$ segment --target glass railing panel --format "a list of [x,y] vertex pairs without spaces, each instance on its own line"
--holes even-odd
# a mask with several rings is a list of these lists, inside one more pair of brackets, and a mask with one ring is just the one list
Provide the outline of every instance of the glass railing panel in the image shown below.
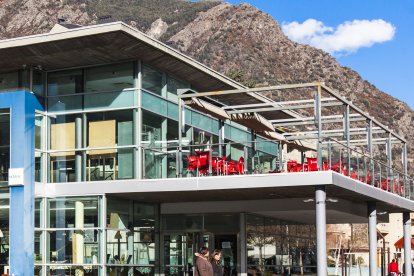
[[49,97],[48,100],[48,112],[55,112],[74,111],[81,111],[83,107],[82,104],[83,96],[81,95],[72,95],[68,96],[63,96]]
[[105,109],[112,108],[118,108],[131,107],[135,105],[135,99],[134,95],[136,95],[135,90],[125,90],[121,91],[116,91],[112,92],[98,93],[84,94],[84,109],[86,110],[90,109],[105,108]]

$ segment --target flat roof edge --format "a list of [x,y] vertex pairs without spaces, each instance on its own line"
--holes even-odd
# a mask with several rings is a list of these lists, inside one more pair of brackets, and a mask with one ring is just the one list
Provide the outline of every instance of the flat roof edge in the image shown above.
[[142,42],[155,48],[185,63],[194,68],[207,74],[231,87],[240,89],[246,87],[241,84],[203,64],[154,38],[120,21],[108,23],[88,26],[54,32],[45,33],[27,36],[12,38],[0,41],[0,51],[3,49],[21,47],[37,44],[49,43],[62,40],[71,39],[119,31],[123,32]]

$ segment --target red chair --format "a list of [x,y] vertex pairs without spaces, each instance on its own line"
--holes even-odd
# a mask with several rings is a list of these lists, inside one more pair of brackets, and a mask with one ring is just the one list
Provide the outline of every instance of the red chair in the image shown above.
[[318,169],[317,158],[313,158],[307,157],[307,171],[318,171]]
[[196,170],[197,166],[197,157],[195,156],[187,156],[188,162],[188,168],[186,168],[190,171],[192,171]]
[[293,160],[289,160],[287,163],[287,171],[290,172],[297,172],[297,168],[298,164],[297,161]]
[[353,179],[357,179],[357,174],[353,169],[350,174],[350,177]]
[[238,162],[237,164],[238,172],[240,175],[244,174],[244,158],[242,157],[240,157]]

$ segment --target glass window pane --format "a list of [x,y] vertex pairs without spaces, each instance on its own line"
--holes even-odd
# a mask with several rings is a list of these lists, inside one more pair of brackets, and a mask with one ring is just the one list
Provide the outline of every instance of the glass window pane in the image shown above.
[[35,95],[42,97],[46,96],[45,95],[45,84],[44,86],[45,80],[45,74],[43,71],[33,70],[33,78],[32,89]]
[[19,75],[17,71],[16,72],[2,73],[0,75],[0,91],[16,90],[19,86]]
[[112,148],[114,149],[96,150],[91,150],[87,151],[87,163],[86,167],[87,171],[87,181],[101,181],[108,180],[125,179],[129,179],[133,178],[133,170],[134,166],[133,157],[133,149],[120,149]]
[[99,227],[98,204],[98,197],[63,197],[61,198],[49,199],[48,203],[49,207],[49,228],[72,228],[79,227],[75,225],[75,219],[77,211],[83,211],[84,214],[83,219],[84,228]]
[[65,95],[69,94],[82,93],[83,91],[83,78],[82,69],[76,69],[72,70],[69,70],[56,72],[52,72],[48,74],[48,96]]
[[0,183],[5,183],[8,179],[8,170],[10,166],[10,109],[0,109]]
[[168,76],[167,81],[167,98],[176,102],[177,100],[177,93],[178,89],[190,88],[190,85],[182,81],[176,79],[170,76]]
[[133,62],[127,62],[129,63],[113,64],[104,66],[88,68],[86,70],[86,92],[107,91],[118,91],[122,90],[126,88],[134,88]]
[[142,73],[142,88],[156,94],[161,95],[162,95],[162,91],[163,85],[162,83],[163,75],[162,73],[151,68],[147,66],[143,66]]
[[83,96],[81,95],[73,95],[69,96],[65,96],[49,97],[48,100],[48,111],[51,112],[74,111],[81,111],[82,109],[82,102]]
[[97,94],[84,94],[84,109],[86,110],[90,109],[105,108],[107,109],[112,108],[117,108],[130,107],[135,105],[135,91],[131,90],[125,91],[108,92]]
[[167,101],[161,98],[154,95],[149,94],[151,93],[142,92],[141,94],[142,100],[142,106],[146,109],[153,112],[166,116],[168,115],[168,111],[169,109]]
[[119,111],[92,113],[86,114],[88,123],[88,132],[87,146],[95,148],[98,147],[112,147],[126,145],[133,145],[133,115],[132,110],[119,110]]

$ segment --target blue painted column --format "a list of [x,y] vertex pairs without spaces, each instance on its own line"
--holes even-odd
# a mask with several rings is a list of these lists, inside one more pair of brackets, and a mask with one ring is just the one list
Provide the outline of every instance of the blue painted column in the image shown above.
[[33,275],[34,271],[34,167],[34,147],[35,125],[35,109],[44,110],[41,106],[34,95],[28,92],[23,91],[11,92],[0,93],[0,108],[9,108],[11,113],[10,164],[10,168],[24,168],[24,186],[10,186],[10,203],[9,226],[10,235],[9,240],[9,257],[10,273],[19,276]]

